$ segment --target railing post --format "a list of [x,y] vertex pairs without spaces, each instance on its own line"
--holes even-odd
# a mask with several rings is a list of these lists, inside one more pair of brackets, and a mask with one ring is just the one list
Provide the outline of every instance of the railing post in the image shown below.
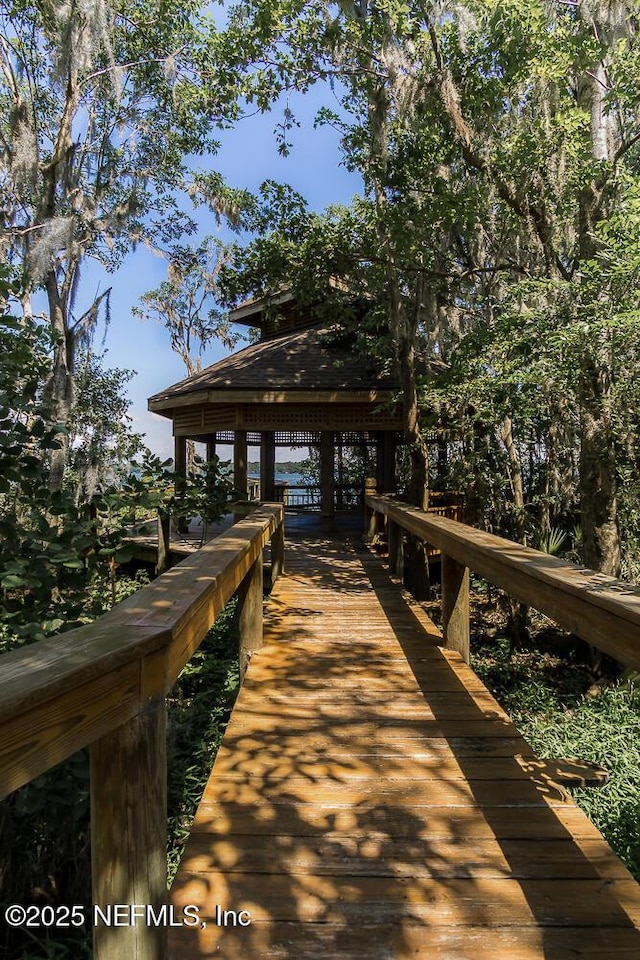
[[401,526],[388,517],[387,522],[388,552],[388,561],[389,569],[392,575],[402,578],[403,574],[404,560],[404,547],[403,530]]
[[376,495],[376,482],[375,478],[366,478],[364,492],[365,497],[364,514],[364,539],[367,543],[373,540],[377,531],[377,516],[376,511],[370,508],[367,504],[366,500],[367,496]]
[[241,680],[245,673],[252,654],[262,646],[263,640],[263,560],[260,554],[242,582],[238,591],[239,605],[239,654],[240,674]]
[[283,573],[284,569],[285,540],[284,533],[284,521],[280,521],[270,540],[271,562],[271,583],[272,587]]
[[[142,712],[91,746],[91,847],[93,902],[112,922],[115,905],[151,905],[158,917],[167,901],[167,879],[166,856],[167,818],[166,706],[164,697],[156,697],[148,702]],[[99,916],[93,917],[93,960],[163,960],[167,957],[166,932],[164,925],[147,924],[145,916],[126,918],[127,925],[109,927]]]
[[470,631],[469,626],[469,569],[442,552],[441,557],[442,598],[442,611],[443,633],[446,649],[457,650],[468,664],[470,655],[469,642]]
[[166,570],[169,564],[171,516],[159,512],[157,521],[158,543],[158,548],[156,574],[160,575]]

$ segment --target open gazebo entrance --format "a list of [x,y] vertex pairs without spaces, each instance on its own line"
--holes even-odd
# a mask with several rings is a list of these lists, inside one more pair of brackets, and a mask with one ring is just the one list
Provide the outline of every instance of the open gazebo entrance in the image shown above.
[[[186,439],[206,443],[211,457],[217,445],[232,444],[236,497],[271,501],[287,497],[291,506],[313,509],[330,518],[339,509],[361,502],[362,490],[345,489],[335,471],[341,449],[355,447],[365,451],[380,492],[396,491],[396,448],[403,435],[402,409],[397,400],[397,383],[381,361],[358,352],[348,334],[340,333],[310,307],[300,307],[290,293],[283,292],[274,299],[252,301],[231,312],[230,320],[261,330],[259,341],[151,397],[148,409],[172,420],[175,440],[175,460],[178,473],[186,469]],[[287,492],[275,481],[276,448],[300,445],[319,449],[319,484]],[[260,447],[260,492],[248,475],[249,447]]]
[[[401,436],[394,431],[271,431],[221,431],[206,437],[207,458],[211,459],[223,445],[233,447],[234,490],[238,500],[263,500],[271,502],[281,502],[289,509],[308,510],[329,518],[339,512],[363,508],[365,477],[375,477],[378,491],[390,493],[396,491],[396,448]],[[278,481],[276,470],[276,449],[306,446],[319,452],[319,482],[307,481],[296,484]],[[358,478],[346,478],[344,471],[344,458],[346,451],[358,450],[363,458]],[[257,458],[249,453],[258,448],[260,467],[259,478],[249,476],[248,463]],[[187,438],[176,437],[176,462],[183,462]]]

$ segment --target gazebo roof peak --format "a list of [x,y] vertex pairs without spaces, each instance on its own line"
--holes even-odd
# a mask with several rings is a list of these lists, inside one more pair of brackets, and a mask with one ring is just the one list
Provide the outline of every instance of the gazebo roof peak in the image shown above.
[[244,301],[230,311],[229,318],[232,322],[252,326],[260,326],[262,316],[266,308],[292,303],[295,299],[293,292],[289,289],[283,289],[278,292],[248,299]]
[[[299,329],[322,322],[317,314],[322,301],[318,300],[315,304],[311,302],[302,305],[296,293],[289,287],[283,287],[268,293],[247,299],[229,311],[229,318],[231,322],[253,327],[259,328],[263,337],[276,335],[286,330]],[[336,277],[328,277],[328,290],[348,293],[353,292],[345,279]],[[280,318],[273,316],[274,308],[280,308]]]

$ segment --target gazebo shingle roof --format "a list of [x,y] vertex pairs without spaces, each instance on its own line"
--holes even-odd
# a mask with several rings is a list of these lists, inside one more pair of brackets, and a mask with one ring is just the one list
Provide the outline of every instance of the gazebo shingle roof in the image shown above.
[[331,344],[326,329],[313,328],[288,333],[271,339],[253,344],[191,376],[171,386],[150,398],[150,404],[208,390],[236,390],[240,389],[261,391],[276,390],[392,390],[396,386],[392,377],[382,374],[375,360],[358,355],[348,346]]

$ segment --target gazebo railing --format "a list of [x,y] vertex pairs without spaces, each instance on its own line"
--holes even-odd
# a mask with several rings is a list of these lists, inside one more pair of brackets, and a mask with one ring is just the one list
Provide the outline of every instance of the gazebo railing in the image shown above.
[[[316,484],[303,484],[275,483],[275,501],[284,504],[287,508],[298,509],[320,510],[321,505],[321,487]],[[364,501],[364,491],[362,485],[346,484],[334,484],[334,502],[336,510],[348,510],[360,508]]]

